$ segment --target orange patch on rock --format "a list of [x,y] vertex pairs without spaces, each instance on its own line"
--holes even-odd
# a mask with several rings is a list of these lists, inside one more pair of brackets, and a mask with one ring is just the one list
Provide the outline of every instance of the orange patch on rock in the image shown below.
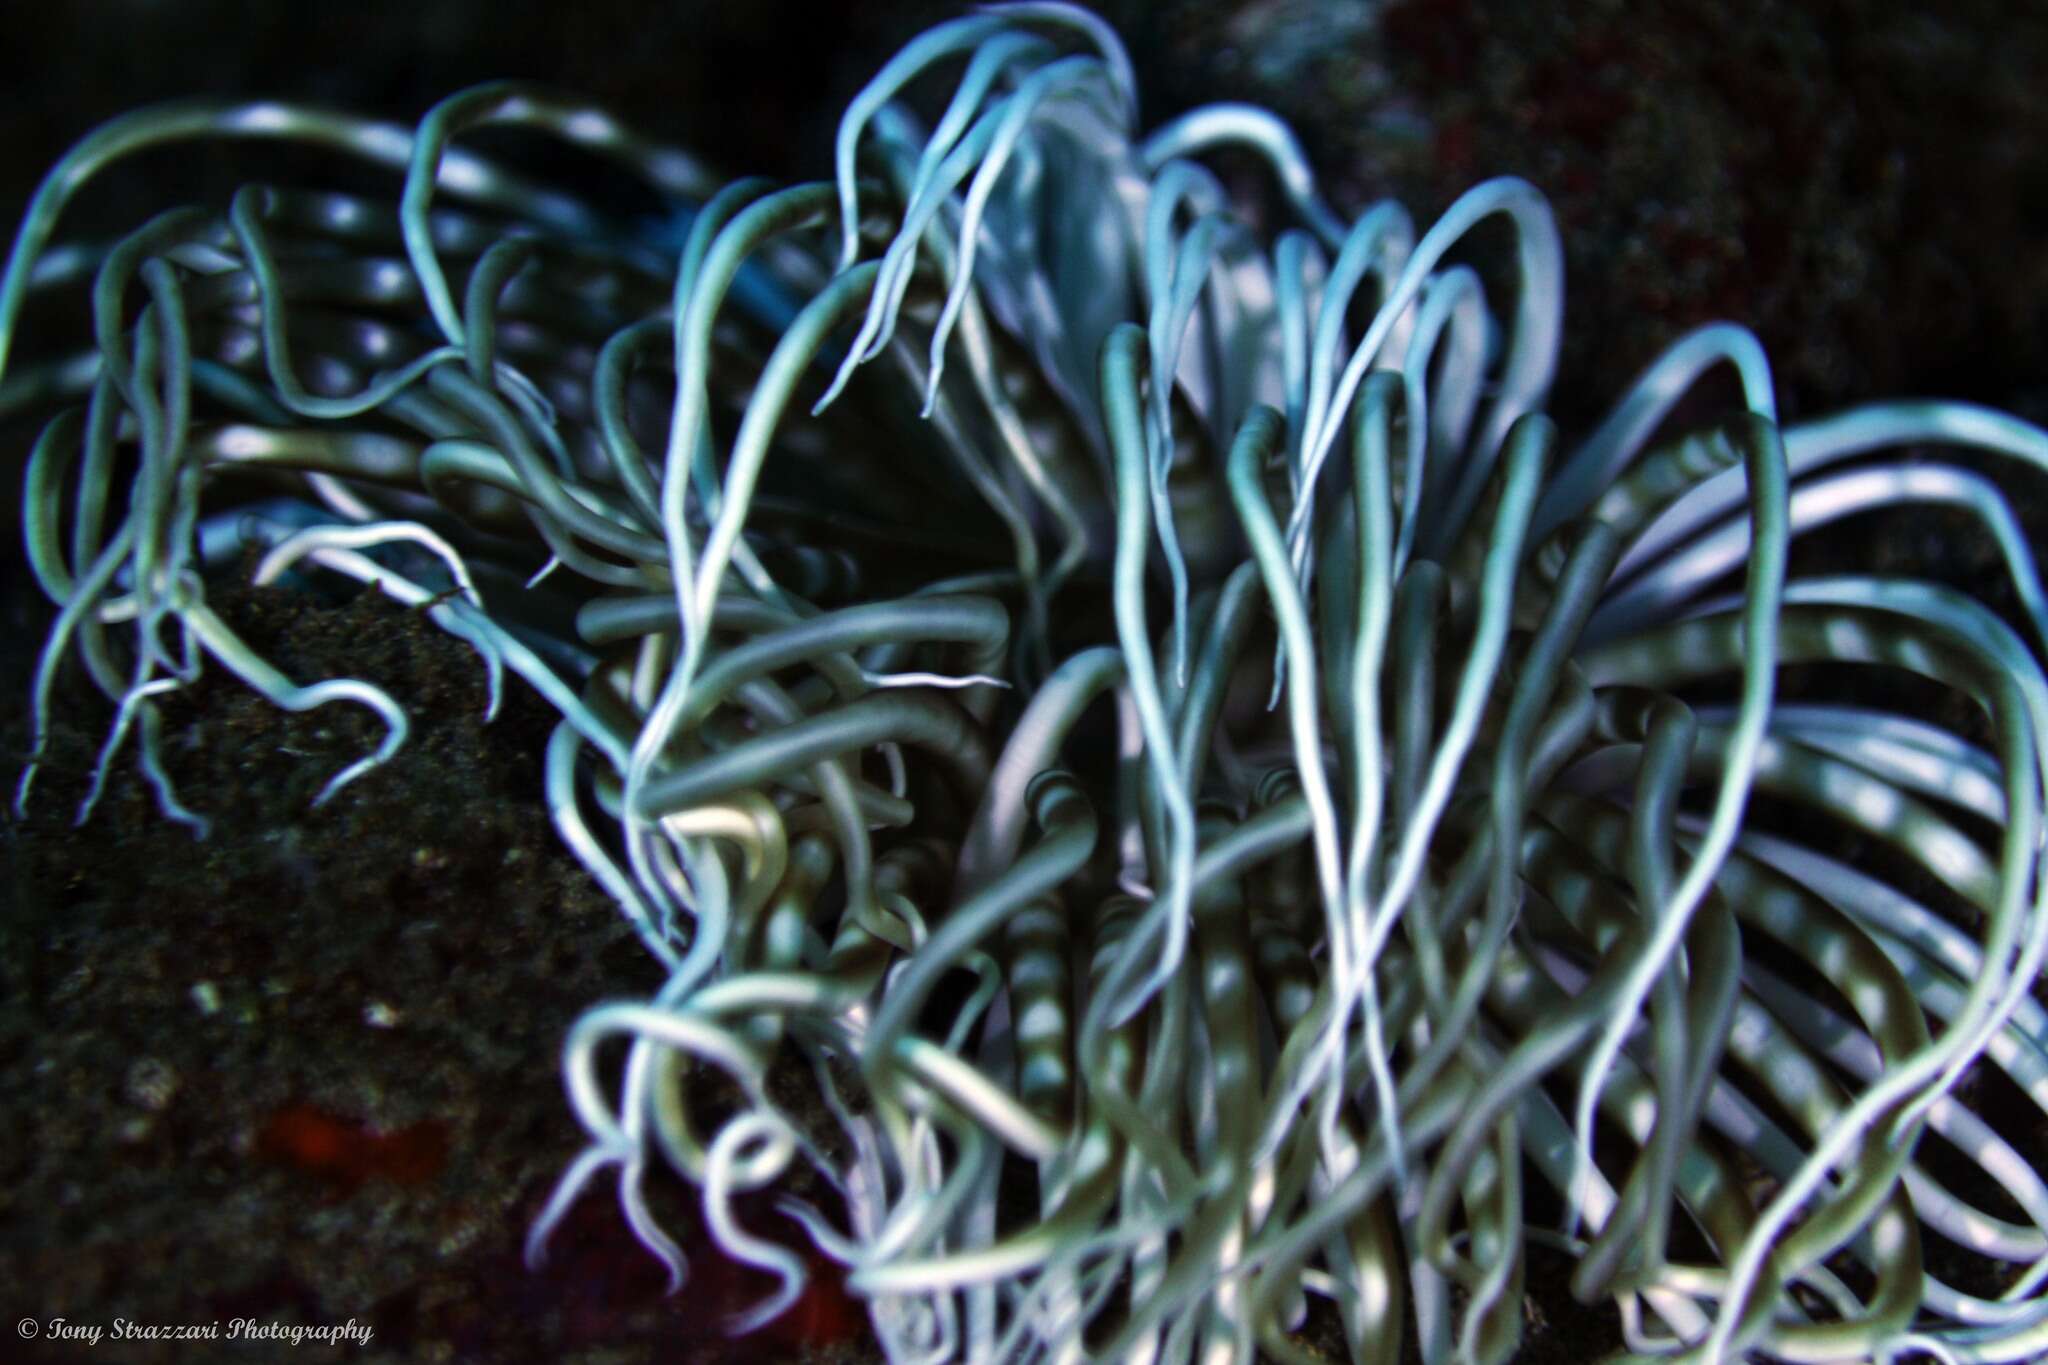
[[427,1120],[387,1134],[334,1116],[310,1104],[294,1104],[276,1112],[267,1123],[258,1139],[257,1152],[265,1158],[322,1178],[342,1194],[351,1193],[367,1179],[385,1179],[401,1185],[416,1185],[439,1174],[446,1161],[448,1141],[444,1124]]

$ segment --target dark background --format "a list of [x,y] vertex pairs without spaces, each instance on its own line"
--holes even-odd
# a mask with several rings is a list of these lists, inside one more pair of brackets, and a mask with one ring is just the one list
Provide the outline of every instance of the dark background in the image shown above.
[[[1336,0],[1101,0],[1134,54],[1147,127],[1194,103],[1234,98],[1269,104],[1299,128],[1334,200],[1348,210],[1392,193],[1425,225],[1462,187],[1503,171],[1530,177],[1556,204],[1569,255],[1566,356],[1554,409],[1570,431],[1679,330],[1718,316],[1754,325],[1772,355],[1791,414],[1907,390],[2022,402],[2048,373],[2048,7],[2017,0],[1838,0],[1549,5],[1453,0],[1347,3]],[[475,81],[516,75],[586,94],[648,132],[698,152],[722,170],[808,178],[826,172],[836,111],[904,38],[962,8],[920,0],[851,4],[760,3],[519,5],[466,0],[371,6],[86,0],[10,6],[0,57],[0,211],[11,221],[38,172],[97,121],[149,101],[203,92],[325,101],[407,123],[440,97]],[[142,164],[167,202],[209,166],[184,151]]]

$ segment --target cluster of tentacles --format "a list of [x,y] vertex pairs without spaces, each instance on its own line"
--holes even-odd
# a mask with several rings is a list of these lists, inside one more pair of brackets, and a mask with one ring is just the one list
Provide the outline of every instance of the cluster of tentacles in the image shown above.
[[[2033,1360],[2048,1352],[2048,1184],[1976,1099],[2048,1108],[2048,1017],[2028,991],[2047,947],[2042,589],[1996,485],[1923,449],[1955,446],[2048,469],[2048,434],[1999,413],[1940,401],[1872,407],[1781,430],[1758,344],[1730,324],[1684,336],[1575,444],[1541,415],[1562,325],[1560,245],[1543,197],[1520,180],[1480,184],[1421,235],[1397,204],[1333,213],[1284,125],[1253,108],[1210,107],[1140,138],[1128,61],[1091,15],[1029,2],[943,24],[906,47],[846,111],[829,182],[725,182],[571,99],[521,85],[466,91],[408,131],[281,104],[153,108],[94,132],[35,194],[0,286],[0,416],[44,413],[23,504],[31,567],[60,612],[35,681],[40,718],[75,664],[119,709],[92,791],[129,741],[169,818],[206,825],[165,773],[162,698],[217,662],[283,707],[368,706],[387,738],[322,792],[373,776],[405,738],[405,703],[360,680],[287,678],[207,607],[207,572],[258,539],[261,579],[356,578],[419,608],[560,710],[544,785],[558,829],[668,973],[656,998],[594,1007],[566,1040],[565,1081],[588,1144],[534,1227],[534,1256],[570,1202],[608,1174],[640,1239],[681,1278],[687,1267],[642,1194],[653,1161],[688,1177],[717,1244],[781,1285],[736,1331],[785,1310],[805,1276],[793,1228],[842,1265],[892,1360],[1307,1360],[1297,1329],[1317,1301],[1360,1361],[1509,1359],[1520,1336],[1525,1247],[1567,1250],[1579,1296],[1617,1300],[1630,1351],[1693,1358]],[[54,244],[77,187],[129,153],[189,140],[274,139],[389,171],[398,200],[265,186],[157,216],[115,243]],[[1828,521],[1898,502],[1961,506],[1999,544],[2030,636],[1949,587],[1857,574],[1786,581],[1789,542]],[[543,133],[637,173],[670,213],[632,221],[451,145],[484,125]],[[24,307],[55,317],[67,292],[89,300],[90,345],[7,360]],[[1228,142],[1262,157],[1275,190],[1252,228],[1202,158]],[[783,1228],[742,1225],[733,1197],[782,1182],[805,1164],[837,1198],[782,1201]],[[1734,375],[1747,410],[1686,433],[1665,419],[1709,370]],[[816,1077],[814,1112],[777,1106],[771,1067]]]

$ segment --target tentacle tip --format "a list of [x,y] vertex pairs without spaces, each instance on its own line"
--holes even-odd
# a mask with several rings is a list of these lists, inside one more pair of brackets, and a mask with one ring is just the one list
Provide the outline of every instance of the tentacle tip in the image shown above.
[[538,1273],[544,1270],[548,1264],[547,1241],[553,1226],[538,1221],[529,1230],[523,1249],[523,1262],[529,1272]]
[[380,756],[361,760],[337,774],[324,786],[311,803],[310,808],[316,810],[325,807],[339,792],[359,778],[381,765],[383,760]]
[[807,1285],[807,1275],[796,1270],[780,1292],[752,1308],[728,1315],[721,1325],[728,1337],[739,1337],[751,1334],[789,1311],[800,1299]]
[[851,370],[850,366],[842,369],[811,409],[812,417],[821,416],[836,400],[844,389],[850,377]]
[[27,818],[31,790],[41,762],[41,754],[39,752],[30,758],[21,775],[13,805],[15,816],[19,819]]

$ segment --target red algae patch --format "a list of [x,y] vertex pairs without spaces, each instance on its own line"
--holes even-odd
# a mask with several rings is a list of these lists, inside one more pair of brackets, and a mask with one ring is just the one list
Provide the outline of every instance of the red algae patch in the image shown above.
[[444,1124],[428,1120],[389,1133],[336,1117],[310,1104],[293,1104],[272,1115],[256,1142],[258,1156],[321,1178],[340,1194],[351,1193],[366,1180],[381,1179],[405,1186],[418,1185],[439,1175],[446,1164],[449,1138]]

